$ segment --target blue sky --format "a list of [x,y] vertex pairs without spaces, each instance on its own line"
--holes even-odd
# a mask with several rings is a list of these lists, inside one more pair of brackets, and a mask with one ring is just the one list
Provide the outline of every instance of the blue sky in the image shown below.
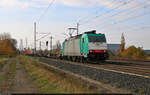
[[[150,49],[149,39],[150,33],[150,0],[55,0],[53,4],[49,9],[44,15],[41,20],[37,22],[37,32],[40,32],[47,33],[51,32],[51,34],[54,38],[53,43],[54,43],[58,40],[63,41],[66,37],[62,34],[64,33],[68,33],[68,32],[67,28],[71,27],[75,27],[77,22],[80,20],[79,24],[80,24],[79,32],[82,33],[86,31],[93,30],[97,30],[98,33],[105,33],[107,38],[107,42],[110,43],[120,43],[121,34],[124,33],[126,41],[126,46],[134,45],[138,47],[142,47],[145,49]],[[38,21],[37,20],[43,12],[48,6],[49,2],[53,1],[51,0],[0,0],[0,33],[7,32],[9,32],[12,36],[12,37],[17,39],[18,41],[18,46],[21,38],[22,39],[24,40],[24,47],[25,45],[25,38],[29,39],[28,40],[28,44],[30,47],[33,42],[33,25],[34,21]],[[42,40],[44,42],[50,38],[48,37]],[[42,37],[38,34],[38,38]],[[37,42],[37,46],[39,46],[38,43],[40,42]]]

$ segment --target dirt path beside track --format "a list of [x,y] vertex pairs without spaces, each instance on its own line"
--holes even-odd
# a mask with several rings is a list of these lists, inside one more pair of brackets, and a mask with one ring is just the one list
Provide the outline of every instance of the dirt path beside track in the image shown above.
[[20,64],[18,59],[13,59],[15,60],[10,59],[8,63],[9,64],[7,64],[3,67],[3,71],[0,74],[2,75],[1,78],[0,89],[0,93],[18,93],[16,94],[21,93],[38,93],[38,89],[34,84],[32,81],[32,80],[28,75],[24,68],[23,68],[22,64]]
[[27,74],[27,73],[19,62],[17,62],[16,65],[16,75],[14,79],[13,84],[12,93],[38,93],[38,89],[33,83],[31,79]]

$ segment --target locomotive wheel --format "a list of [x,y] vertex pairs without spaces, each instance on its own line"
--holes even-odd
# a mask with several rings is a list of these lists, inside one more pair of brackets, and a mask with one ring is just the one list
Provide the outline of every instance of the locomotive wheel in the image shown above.
[[88,58],[84,58],[84,63],[88,63],[89,61],[89,59]]
[[86,63],[90,63],[90,59],[86,58]]
[[76,57],[72,57],[72,61],[75,62],[76,62]]
[[85,58],[83,58],[83,62],[81,63],[87,63],[87,59]]
[[68,56],[68,61],[72,61],[70,56],[69,58]]
[[83,57],[80,57],[80,62],[83,63]]
[[77,57],[77,62],[80,62],[80,57]]
[[74,61],[72,59],[74,58],[72,57],[70,57],[69,59],[70,61]]

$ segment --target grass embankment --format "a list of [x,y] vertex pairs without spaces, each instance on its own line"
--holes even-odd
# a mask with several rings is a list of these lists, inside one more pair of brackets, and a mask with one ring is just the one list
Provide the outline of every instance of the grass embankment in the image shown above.
[[89,89],[89,86],[79,82],[80,81],[78,81],[74,79],[61,74],[60,73],[49,70],[39,65],[38,66],[39,61],[34,59],[30,57],[20,57],[21,61],[21,63],[23,63],[25,68],[28,73],[32,78],[35,84],[38,86],[41,93],[98,93],[98,91],[93,90]]
[[[2,72],[0,76],[0,86],[1,90],[0,88],[0,93],[2,93],[3,92],[5,88],[11,89],[12,85],[13,85],[12,82],[13,78],[15,77],[16,71],[16,63],[14,58],[13,60],[12,58],[11,63],[5,64],[6,67],[5,68]],[[8,61],[8,59],[3,59],[6,61]]]
[[7,63],[8,59],[9,58],[1,57],[0,58],[0,73],[2,70],[3,66]]

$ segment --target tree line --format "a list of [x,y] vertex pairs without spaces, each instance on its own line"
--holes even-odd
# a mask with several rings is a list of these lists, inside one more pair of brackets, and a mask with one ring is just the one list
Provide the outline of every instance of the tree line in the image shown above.
[[16,55],[17,53],[17,40],[12,38],[10,34],[8,33],[1,33],[0,36],[0,55]]
[[4,40],[11,39],[11,35],[8,33],[1,33],[0,35],[0,39],[1,41]]

